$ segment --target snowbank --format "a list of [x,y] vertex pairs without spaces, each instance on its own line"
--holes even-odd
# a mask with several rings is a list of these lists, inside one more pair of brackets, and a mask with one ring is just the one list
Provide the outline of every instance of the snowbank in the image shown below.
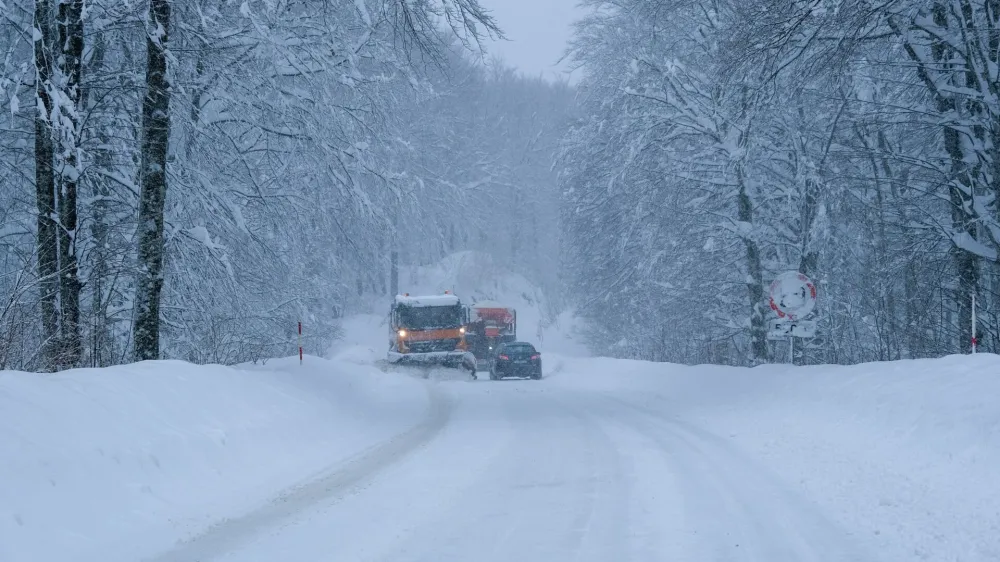
[[354,365],[308,357],[303,368],[296,359],[276,360],[263,367],[197,366],[181,362],[151,362],[106,369],[74,370],[52,376],[0,371],[0,561],[31,562],[54,560],[135,561],[162,550],[225,517],[241,514],[261,505],[291,483],[307,481],[317,473],[411,428],[422,420],[427,406],[427,392],[417,381]]
[[885,560],[949,560],[975,562],[1000,559],[1000,393],[1000,356],[983,355],[845,366],[796,367],[773,365],[751,369],[710,366],[679,366],[620,360],[559,358],[558,373],[550,373],[552,385],[612,393],[640,407],[673,414],[680,423],[705,430],[730,441],[786,481],[800,485],[804,495],[822,503],[823,511],[838,517],[846,528],[865,529]]

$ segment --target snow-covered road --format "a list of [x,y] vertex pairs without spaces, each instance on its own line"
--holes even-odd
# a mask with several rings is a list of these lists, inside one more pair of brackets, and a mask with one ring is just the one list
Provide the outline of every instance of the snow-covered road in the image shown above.
[[658,561],[668,560],[851,561],[880,560],[853,533],[830,520],[793,484],[785,481],[724,438],[677,418],[672,412],[655,410],[629,400],[630,395],[574,389],[558,380],[436,383],[428,418],[417,429],[291,494],[289,500],[223,524],[156,561],[218,560],[232,562],[357,560],[393,562],[496,561]]
[[911,562],[984,562],[1000,560],[1000,460],[999,357],[985,355],[850,366],[744,368],[671,365],[547,354],[546,378],[540,381],[426,380],[374,368],[360,361],[282,359],[261,367],[200,366],[167,361],[44,376],[0,371],[0,562],[75,560],[82,562],[473,561]]

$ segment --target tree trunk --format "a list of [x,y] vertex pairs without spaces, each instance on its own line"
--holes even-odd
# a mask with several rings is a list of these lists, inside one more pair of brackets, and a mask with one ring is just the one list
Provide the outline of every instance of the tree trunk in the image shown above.
[[[952,176],[949,187],[949,196],[951,204],[952,226],[956,232],[962,232],[972,240],[977,240],[976,222],[967,209],[971,208],[971,191],[975,188],[968,177],[967,165],[962,157],[964,153],[960,144],[959,131],[951,127],[946,127],[944,135],[946,148],[952,160]],[[954,298],[958,313],[958,339],[956,352],[965,353],[971,344],[971,296],[978,293],[980,270],[980,256],[954,243],[951,247],[951,253],[958,276],[957,290]]]
[[[107,248],[109,241],[109,231],[107,223],[108,213],[106,198],[108,194],[105,186],[99,186],[97,194],[97,200],[93,206],[91,232],[94,248],[92,256],[92,268],[88,283],[92,296],[92,306],[91,313],[93,320],[91,336],[91,353],[90,364],[94,367],[103,367],[110,365],[107,346],[112,343],[107,312],[109,302],[105,298],[105,281],[109,275]],[[106,156],[98,156],[97,161],[99,166],[111,159]]]
[[35,162],[37,217],[37,256],[43,336],[41,360],[43,371],[55,368],[55,352],[58,335],[57,297],[59,284],[55,189],[53,162],[53,144],[51,123],[52,101],[49,91],[51,84],[51,59],[50,6],[48,0],[35,0],[34,26],[39,37],[34,43],[34,56],[36,71]]
[[399,280],[399,248],[401,239],[399,234],[400,228],[400,210],[401,204],[398,198],[394,195],[392,203],[392,223],[390,232],[388,234],[390,257],[390,265],[389,296],[393,298],[400,293]]
[[805,180],[805,188],[804,199],[801,211],[802,239],[802,247],[798,271],[807,276],[815,276],[818,265],[818,244],[813,238],[813,231],[818,214],[819,206],[819,194],[820,190],[818,182],[811,178]]
[[58,128],[61,142],[59,161],[60,186],[59,211],[60,220],[59,237],[61,326],[62,330],[60,361],[65,368],[78,365],[82,355],[82,343],[80,331],[80,300],[81,284],[79,278],[76,251],[77,227],[77,193],[79,176],[79,148],[80,130],[82,57],[84,48],[83,27],[83,0],[60,0],[58,15],[62,91],[71,106],[63,109],[62,123]]
[[876,266],[872,268],[875,273],[876,286],[880,288],[879,293],[884,295],[884,300],[878,304],[883,305],[886,320],[878,333],[880,340],[884,342],[887,353],[886,360],[897,360],[901,358],[902,344],[899,337],[900,333],[895,295],[897,290],[895,281],[887,278],[887,273],[892,269],[890,243],[887,225],[889,221],[887,217],[885,183],[889,185],[891,197],[891,187],[894,181],[893,173],[890,163],[884,155],[891,152],[883,130],[878,132],[875,147],[870,143],[865,133],[858,129],[857,134],[866,151],[872,171],[873,188],[875,195],[875,229],[872,234],[874,238],[874,254]]
[[[750,312],[751,359],[754,364],[765,363],[770,360],[767,340],[766,310],[764,304],[764,291],[763,268],[761,262],[759,248],[756,241],[751,233],[747,232],[742,235],[747,263],[747,286]],[[746,189],[746,184],[741,164],[737,164],[737,175],[739,186],[737,201],[738,207],[738,220],[742,223],[750,226],[753,222],[753,216],[752,203]]]
[[[386,295],[388,291],[388,287],[385,272],[381,268],[385,263],[384,256],[384,252],[381,252],[379,257],[373,261],[378,264],[375,275],[376,289],[378,295]],[[387,248],[385,233],[383,229],[379,247],[380,248]]]
[[[961,138],[963,132],[947,124],[944,129],[944,148],[951,161],[950,177],[948,183],[948,193],[951,206],[952,226],[956,234],[962,232],[971,240],[977,240],[976,218],[972,203],[975,195],[975,182],[972,171],[966,160]],[[954,298],[958,313],[958,331],[957,352],[964,352],[968,350],[972,335],[965,330],[971,330],[971,296],[978,292],[979,278],[979,257],[972,252],[954,243],[950,249],[958,277],[957,291]],[[961,69],[952,67],[952,46],[942,40],[935,40],[931,47],[935,62],[941,65],[940,71],[953,73],[948,83],[963,75],[968,79],[968,74]],[[958,110],[958,102],[953,94],[946,94],[938,99],[938,111],[946,117]],[[947,8],[937,1],[932,8],[934,23],[944,29],[949,27]]]
[[159,314],[160,298],[163,284],[164,236],[164,212],[167,183],[166,171],[170,125],[170,86],[167,74],[167,50],[171,9],[169,0],[151,0],[147,37],[147,54],[146,93],[143,103],[143,112],[140,178],[141,184],[139,222],[139,267],[136,300],[136,318],[134,330],[134,360],[158,360],[160,351],[159,336],[160,321]]
[[522,214],[524,211],[523,197],[520,187],[516,187],[513,194],[512,207],[510,217],[513,217],[512,230],[510,231],[511,237],[511,245],[510,264],[515,265],[519,263],[519,256],[521,252],[522,242]]
[[399,259],[399,254],[394,247],[390,253],[390,296],[394,297],[399,294],[399,269],[398,265]]
[[[104,367],[112,364],[112,346],[114,342],[109,327],[108,308],[110,299],[105,297],[105,284],[110,277],[109,254],[110,231],[108,222],[111,212],[109,208],[109,199],[111,192],[105,179],[98,178],[91,182],[93,202],[90,207],[90,231],[92,242],[92,249],[89,256],[91,265],[87,283],[92,296],[91,311],[92,318],[90,340],[91,355],[89,364],[94,367]],[[97,170],[110,173],[113,168],[112,142],[109,136],[107,126],[96,127],[95,139],[100,148],[94,150],[93,164]],[[96,73],[103,70],[107,46],[107,42],[103,34],[99,33],[93,37],[93,52],[89,67],[89,72]],[[91,92],[84,90],[80,95],[90,111],[99,101]]]

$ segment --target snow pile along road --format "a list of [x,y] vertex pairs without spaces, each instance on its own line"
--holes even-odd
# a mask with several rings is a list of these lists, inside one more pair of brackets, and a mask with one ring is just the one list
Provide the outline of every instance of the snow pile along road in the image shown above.
[[431,410],[427,390],[414,380],[343,362],[334,363],[307,356],[303,368],[293,359],[270,361],[266,367],[197,366],[171,360],[104,369],[76,370],[53,375],[0,372],[0,528],[0,559],[4,562],[34,562],[46,560],[135,561],[170,548],[221,520],[251,512],[261,513],[280,492],[288,502],[287,487],[320,479],[355,457],[423,423]]

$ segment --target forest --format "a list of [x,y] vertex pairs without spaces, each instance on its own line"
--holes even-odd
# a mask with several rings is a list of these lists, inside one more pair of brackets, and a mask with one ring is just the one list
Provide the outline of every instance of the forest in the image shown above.
[[399,291],[398,264],[429,264],[459,250],[481,251],[543,288],[555,312],[574,309],[594,354],[669,362],[750,365],[787,360],[786,342],[768,338],[768,285],[783,271],[800,271],[818,283],[818,334],[796,345],[799,364],[863,362],[967,353],[974,335],[982,352],[1000,349],[1000,0],[587,0],[565,55],[582,77],[572,83],[525,76],[483,48],[485,38],[503,38],[503,25],[475,0],[0,0],[0,369],[46,371],[156,359],[230,364],[292,354],[297,320],[306,321],[308,345],[319,349],[337,337],[339,321],[367,300]]
[[568,133],[560,156],[568,250],[564,260],[573,271],[571,293],[581,297],[580,310],[591,318],[592,344],[599,353],[661,361],[749,365],[786,360],[787,344],[768,340],[768,288],[775,275],[796,270],[816,280],[818,334],[797,346],[796,363],[849,363],[969,353],[972,346],[972,300],[975,295],[978,350],[998,350],[998,256],[1000,196],[1000,3],[995,0],[806,0],[586,1],[590,14],[577,24],[571,56],[587,70],[578,92],[581,116]]
[[[103,366],[157,357],[228,364],[292,353],[297,319],[305,322],[307,347],[321,349],[336,337],[338,322],[366,294],[388,294],[395,262],[417,263],[467,248],[489,251],[512,266],[542,270],[539,258],[557,240],[558,196],[552,160],[572,104],[570,87],[519,76],[500,61],[485,59],[478,41],[500,35],[500,28],[475,1],[409,2],[218,1],[4,0],[0,44],[0,246],[0,369],[53,370],[76,366]],[[537,276],[537,282],[554,285],[555,270]]]

